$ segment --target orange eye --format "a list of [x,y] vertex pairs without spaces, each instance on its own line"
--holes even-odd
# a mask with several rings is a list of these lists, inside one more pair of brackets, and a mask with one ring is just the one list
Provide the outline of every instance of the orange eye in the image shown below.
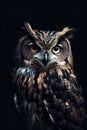
[[52,50],[54,54],[56,54],[60,53],[61,49],[61,47],[59,46],[55,46],[55,48],[54,46]]
[[31,47],[31,49],[30,47],[31,52],[36,53],[38,52],[38,48]]
[[35,44],[31,43],[30,45],[29,43],[29,50],[33,53],[38,53],[36,52],[40,51],[40,47]]

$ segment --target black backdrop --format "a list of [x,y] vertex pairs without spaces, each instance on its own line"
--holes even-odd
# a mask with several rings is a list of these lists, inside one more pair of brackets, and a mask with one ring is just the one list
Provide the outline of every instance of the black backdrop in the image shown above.
[[87,31],[86,20],[86,2],[82,1],[75,1],[77,2],[71,1],[64,1],[66,2],[59,1],[61,2],[55,1],[39,1],[35,2],[32,0],[32,2],[4,2],[1,3],[1,13],[2,11],[1,19],[2,25],[1,23],[2,33],[3,31],[2,41],[0,45],[1,58],[1,62],[0,63],[2,67],[1,70],[1,78],[2,84],[0,84],[1,90],[2,99],[1,103],[2,109],[2,115],[3,123],[2,121],[3,129],[6,130],[16,130],[18,129],[25,130],[25,124],[20,116],[15,109],[13,101],[13,89],[11,85],[10,86],[11,75],[12,69],[14,65],[13,54],[14,56],[14,49],[17,43],[17,35],[18,35],[17,31],[19,27],[23,26],[24,21],[29,21],[32,25],[33,28],[45,30],[51,29],[52,30],[62,30],[62,28],[66,26],[73,27],[77,29],[77,31],[73,40],[72,41],[72,48],[74,59],[74,64],[75,72],[82,87],[83,87],[84,97],[87,102],[87,79],[86,81],[87,65],[87,47],[87,39],[86,41],[87,34],[86,29]]

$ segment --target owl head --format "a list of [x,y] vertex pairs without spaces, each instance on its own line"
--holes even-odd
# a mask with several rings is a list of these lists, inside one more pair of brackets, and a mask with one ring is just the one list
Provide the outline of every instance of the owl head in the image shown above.
[[[69,39],[73,36],[73,34],[75,31],[76,30],[72,28],[70,29],[67,27],[66,27],[61,31],[45,31],[33,30],[30,24],[29,23],[25,23],[25,29],[26,33],[24,33],[22,37],[19,41],[17,48],[17,55],[18,59],[22,65],[32,67],[34,69],[40,69],[44,71],[47,70],[54,68],[54,69],[58,67],[62,69],[62,68],[66,67],[67,69],[67,65],[69,66],[68,68],[71,68],[71,71],[73,67],[73,63],[72,56],[71,47]],[[69,70],[70,72],[70,69]]]

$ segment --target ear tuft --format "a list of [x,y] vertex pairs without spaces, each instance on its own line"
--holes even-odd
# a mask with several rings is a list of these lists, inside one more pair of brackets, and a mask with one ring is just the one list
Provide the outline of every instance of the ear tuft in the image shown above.
[[34,32],[30,24],[31,23],[25,22],[24,23],[25,27],[28,32],[34,35]]
[[65,32],[64,36],[69,39],[73,38],[74,33],[77,31],[77,30],[73,28],[69,29],[69,27],[67,27],[62,30]]
[[36,39],[38,37],[36,35],[35,30],[33,30],[30,24],[31,23],[25,22],[24,23],[25,27],[27,31],[32,37]]
[[62,30],[65,32],[69,31],[69,27],[66,27]]

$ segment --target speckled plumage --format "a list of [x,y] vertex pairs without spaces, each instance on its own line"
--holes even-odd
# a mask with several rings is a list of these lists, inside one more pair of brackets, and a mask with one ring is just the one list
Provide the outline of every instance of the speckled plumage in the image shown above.
[[[73,70],[73,61],[71,49],[69,39],[68,41],[70,35],[75,31],[72,29],[66,28],[61,31],[62,32],[50,31],[42,31],[32,30],[31,26],[27,23],[25,23],[26,30],[27,34],[24,34],[24,35],[20,40],[17,47],[17,53],[18,63],[14,70],[13,75],[13,81],[15,88],[14,100],[17,109],[28,121],[29,130],[45,130],[43,129],[50,130],[85,130],[85,106],[83,96],[82,89],[78,82]],[[32,41],[34,46],[36,47],[31,47],[32,45]],[[57,49],[59,49],[58,47],[60,47],[60,53]],[[36,49],[38,45],[38,52]],[[56,55],[56,49],[58,52]],[[55,46],[57,46],[57,47],[55,50]]]

